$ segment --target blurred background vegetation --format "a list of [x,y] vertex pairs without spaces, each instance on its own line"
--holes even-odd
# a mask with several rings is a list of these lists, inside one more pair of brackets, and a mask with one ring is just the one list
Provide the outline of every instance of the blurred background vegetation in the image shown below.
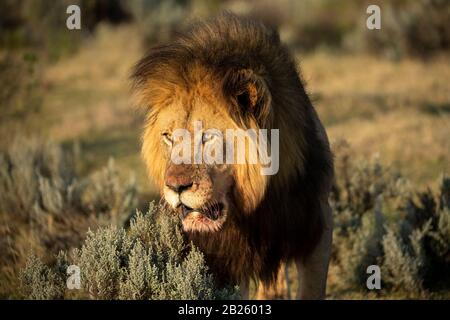
[[[146,212],[149,201],[158,198],[139,157],[139,137],[143,118],[130,107],[128,75],[131,67],[150,46],[170,40],[192,20],[212,16],[223,10],[255,16],[278,28],[282,38],[296,54],[309,93],[328,132],[337,161],[337,179],[333,197],[337,222],[328,290],[330,298],[449,298],[449,250],[450,234],[448,169],[450,162],[450,47],[450,3],[445,0],[392,1],[284,0],[273,1],[205,0],[60,0],[1,0],[0,8],[0,297],[34,297],[30,290],[20,290],[20,278],[34,284],[33,274],[49,272],[26,264],[31,250],[46,263],[55,264],[58,251],[81,247],[88,229],[102,228],[112,223],[119,228],[127,225],[136,206]],[[375,263],[380,264],[385,275],[382,292],[368,292],[365,288],[365,265]],[[66,29],[66,7],[77,3],[81,9],[82,30]],[[366,25],[366,9],[369,4],[378,4],[381,9],[381,30],[367,30]],[[20,270],[27,265],[29,277],[19,277]],[[292,291],[297,284],[292,272]],[[131,292],[127,297],[138,296]]]

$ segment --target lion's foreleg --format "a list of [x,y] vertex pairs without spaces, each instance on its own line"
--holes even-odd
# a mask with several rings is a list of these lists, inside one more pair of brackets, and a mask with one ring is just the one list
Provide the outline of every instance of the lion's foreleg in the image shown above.
[[299,285],[298,287],[297,298],[302,299],[323,299],[325,298],[328,269],[331,251],[332,235],[332,213],[327,201],[322,208],[325,219],[324,229],[321,240],[311,254],[305,259],[300,259],[296,261]]
[[279,299],[289,299],[289,292],[288,273],[288,269],[287,265],[283,263],[278,271],[277,277],[276,281],[272,284],[268,285],[264,285],[261,281],[259,281],[256,295],[256,299],[260,300]]

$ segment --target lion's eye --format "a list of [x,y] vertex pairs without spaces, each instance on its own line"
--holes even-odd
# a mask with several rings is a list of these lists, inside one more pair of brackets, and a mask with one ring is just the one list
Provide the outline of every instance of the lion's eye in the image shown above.
[[214,133],[206,132],[204,133],[203,134],[202,139],[203,143],[205,143],[213,140],[216,136]]
[[172,138],[170,134],[171,133],[165,132],[162,134],[162,138],[165,144],[166,143],[168,146],[172,146],[173,142]]

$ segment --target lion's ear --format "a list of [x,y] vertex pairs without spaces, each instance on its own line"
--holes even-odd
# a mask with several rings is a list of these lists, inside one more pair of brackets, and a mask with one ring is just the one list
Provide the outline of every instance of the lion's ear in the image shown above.
[[269,91],[263,78],[259,76],[249,69],[242,69],[238,70],[230,70],[225,78],[224,87],[225,94],[233,100],[243,112],[247,113],[248,112],[253,114],[258,119],[264,117],[268,111],[270,99]]

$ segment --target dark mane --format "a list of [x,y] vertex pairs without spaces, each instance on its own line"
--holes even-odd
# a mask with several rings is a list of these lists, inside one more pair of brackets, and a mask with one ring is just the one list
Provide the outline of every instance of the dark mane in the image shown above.
[[249,18],[240,17],[230,13],[224,13],[215,18],[195,23],[186,33],[181,33],[177,39],[171,43],[158,46],[151,49],[146,56],[135,65],[131,76],[135,88],[145,85],[150,78],[168,78],[172,76],[182,79],[188,80],[190,67],[194,64],[199,64],[216,73],[221,77],[231,68],[251,69],[266,79],[269,87],[280,89],[281,85],[301,86],[295,62],[285,46],[281,44],[278,32],[274,29],[266,26],[260,22]]
[[[323,218],[320,207],[320,200],[327,196],[333,175],[332,156],[326,139],[320,138],[322,128],[308,96],[305,91],[294,59],[285,46],[281,44],[277,31],[257,21],[225,13],[214,19],[196,23],[172,43],[155,47],[135,66],[132,76],[135,90],[143,90],[151,79],[189,86],[192,66],[201,65],[222,80],[230,70],[249,69],[264,80],[270,94],[271,121],[258,124],[265,128],[280,128],[280,172],[269,180],[264,198],[251,215],[236,214],[229,218],[220,232],[209,234],[189,234],[190,238],[205,254],[209,265],[221,281],[237,283],[248,278],[257,277],[266,282],[273,281],[281,262],[307,256],[317,244],[323,230]],[[235,199],[236,204],[242,203],[242,199]],[[234,208],[237,213],[241,208]]]

